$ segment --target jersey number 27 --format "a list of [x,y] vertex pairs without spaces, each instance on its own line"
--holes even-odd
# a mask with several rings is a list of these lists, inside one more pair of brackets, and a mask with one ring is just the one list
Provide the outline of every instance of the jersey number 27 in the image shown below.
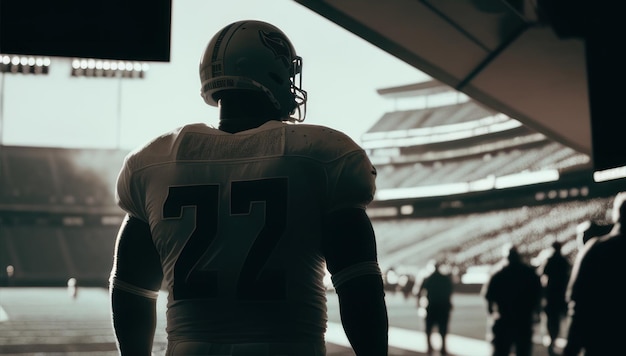
[[[263,267],[282,236],[286,226],[288,181],[286,177],[231,182],[230,215],[242,215],[251,214],[251,202],[265,202],[265,219],[263,227],[250,246],[237,280],[236,299],[253,301],[285,299],[286,294],[285,271],[264,269]],[[174,277],[173,296],[174,300],[189,299],[202,299],[219,297],[218,280],[220,271],[212,270],[201,270],[194,267],[203,255],[211,248],[217,234],[219,211],[220,185],[214,184],[201,185],[173,186],[169,188],[168,195],[163,207],[163,218],[168,219],[181,219],[183,207],[195,206],[195,219],[196,225],[176,261],[174,269]]]

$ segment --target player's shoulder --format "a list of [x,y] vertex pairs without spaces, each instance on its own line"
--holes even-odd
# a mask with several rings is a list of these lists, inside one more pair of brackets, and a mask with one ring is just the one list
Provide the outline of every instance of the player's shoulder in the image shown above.
[[306,124],[301,123],[297,124],[286,124],[287,134],[296,137],[300,137],[306,140],[315,139],[329,140],[343,144],[358,146],[348,135],[341,131],[327,126],[314,124]]
[[289,153],[294,154],[312,155],[321,160],[333,160],[350,153],[355,152],[363,152],[362,148],[350,137],[341,131],[323,125],[305,124],[286,125],[285,132],[287,149]]
[[152,165],[171,160],[175,157],[177,147],[181,139],[185,133],[194,131],[199,132],[212,132],[217,130],[204,124],[198,123],[187,124],[166,132],[149,140],[128,153],[126,157],[126,166],[131,169],[135,170],[147,166]]
[[586,256],[588,259],[595,258],[604,262],[608,258],[621,258],[623,252],[626,247],[626,235],[615,229],[608,234],[594,238],[584,246],[587,247]]

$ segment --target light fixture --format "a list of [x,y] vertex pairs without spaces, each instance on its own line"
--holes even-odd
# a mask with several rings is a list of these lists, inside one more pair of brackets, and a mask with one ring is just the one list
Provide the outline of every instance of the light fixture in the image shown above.
[[74,58],[72,61],[72,65],[71,76],[78,77],[107,77],[111,78],[115,77],[120,78],[137,78],[142,79],[149,68],[148,64],[139,62],[115,60],[89,59],[82,59]]
[[50,61],[49,57],[24,56],[0,54],[0,73],[5,73],[38,74],[47,75],[49,71]]

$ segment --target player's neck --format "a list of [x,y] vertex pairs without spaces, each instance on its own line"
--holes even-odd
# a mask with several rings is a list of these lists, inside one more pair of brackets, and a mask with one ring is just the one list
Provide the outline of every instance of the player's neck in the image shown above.
[[280,120],[280,114],[270,103],[264,95],[256,92],[244,92],[224,94],[220,101],[220,118],[219,129],[231,133],[252,129],[272,120]]
[[225,132],[232,133],[240,132],[258,127],[271,120],[252,118],[249,117],[245,118],[235,118],[231,119],[223,117],[220,117],[218,129]]

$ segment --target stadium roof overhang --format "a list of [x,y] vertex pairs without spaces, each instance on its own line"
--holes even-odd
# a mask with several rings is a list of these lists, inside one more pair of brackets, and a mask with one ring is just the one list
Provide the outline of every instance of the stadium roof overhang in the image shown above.
[[440,81],[464,93],[487,106],[512,117],[553,139],[589,155],[593,154],[584,42],[576,36],[561,36],[550,26],[538,21],[536,1],[517,0],[297,0],[297,2],[359,36]]

